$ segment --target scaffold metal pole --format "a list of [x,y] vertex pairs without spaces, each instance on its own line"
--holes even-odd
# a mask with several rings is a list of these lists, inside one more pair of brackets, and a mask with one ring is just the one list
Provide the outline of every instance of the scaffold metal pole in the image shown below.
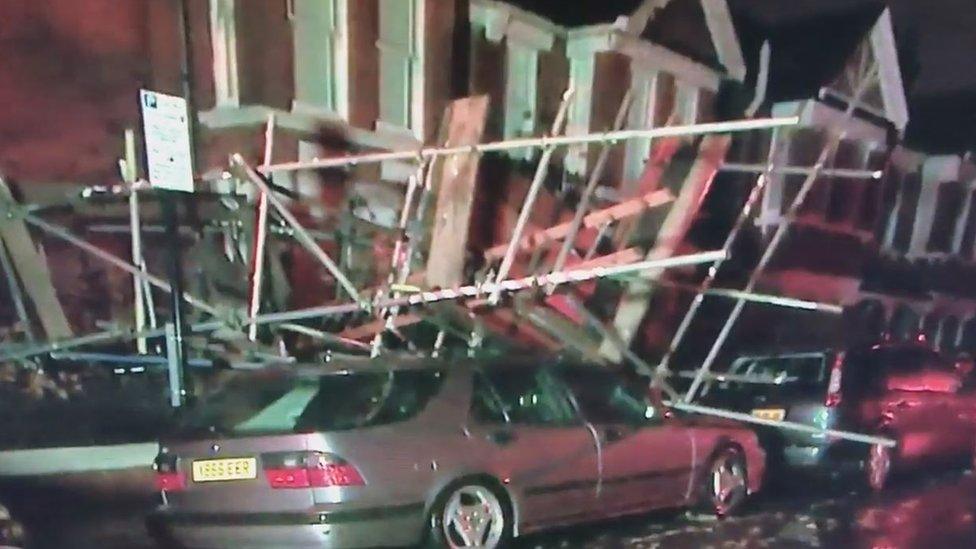
[[622,141],[636,139],[649,139],[760,130],[799,124],[799,118],[795,116],[731,121],[661,127],[657,128],[599,132],[576,136],[550,136],[514,139],[476,145],[422,149],[418,150],[373,153],[277,164],[258,170],[265,175],[274,173],[371,164],[392,161],[428,160],[437,157],[476,153],[498,152],[526,148],[542,148]]
[[[841,129],[830,136],[814,165],[814,170],[809,174],[797,193],[771,239],[757,265],[753,270],[744,289],[745,292],[752,292],[786,235],[790,224],[797,214],[804,201],[825,165],[834,155],[840,143],[847,134],[846,126],[852,117],[858,104],[876,77],[878,69],[876,61],[859,83],[857,91],[838,123]],[[741,314],[746,301],[738,300],[715,340],[684,397],[684,402],[689,403],[693,399],[705,376],[710,370],[736,322]]]

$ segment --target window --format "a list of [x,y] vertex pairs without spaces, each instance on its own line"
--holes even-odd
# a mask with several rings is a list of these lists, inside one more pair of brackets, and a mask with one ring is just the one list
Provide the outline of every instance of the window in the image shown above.
[[[538,52],[531,48],[512,42],[510,37],[507,52],[507,64],[505,106],[505,119],[504,134],[505,138],[511,138],[535,135],[537,100]],[[527,148],[511,152],[514,157],[526,159],[530,158],[533,151]]]
[[896,214],[893,242],[893,246],[897,251],[907,252],[910,246],[921,192],[921,174],[913,173],[905,176],[902,181],[898,207]]
[[541,369],[521,368],[504,368],[487,371],[476,376],[474,398],[472,405],[472,414],[475,420],[491,423],[508,421],[512,423],[564,425],[575,423],[575,414],[559,384],[547,371]]
[[326,111],[342,115],[346,114],[339,87],[345,81],[339,69],[343,48],[344,30],[341,25],[344,0],[292,0],[293,12],[292,19],[294,36],[295,106],[300,110]]
[[[629,129],[645,129],[654,127],[657,92],[657,75],[644,67],[637,66],[633,67],[635,97],[629,113]],[[633,139],[626,142],[625,147],[626,153],[625,180],[630,181],[638,181],[643,174],[650,150],[651,140],[647,139]]]
[[976,246],[976,193],[970,193],[968,199],[968,211],[961,238],[960,247],[958,251],[959,255],[965,259],[973,259],[974,246]]
[[235,0],[210,0],[210,25],[215,91],[215,107],[238,107],[240,103],[240,89],[238,69],[238,53],[237,49]]
[[418,12],[422,6],[422,0],[379,0],[379,38],[377,45],[379,52],[380,84],[380,96],[379,119],[381,124],[407,130],[413,130],[416,137],[423,137],[421,122],[422,114],[415,104],[423,99],[423,89],[418,80],[422,74],[420,64],[420,50],[417,37],[424,34],[417,28],[423,14]]
[[961,329],[959,350],[970,354],[971,355],[976,355],[976,316],[965,321]]
[[946,352],[957,350],[960,337],[960,322],[958,318],[954,316],[948,316],[942,321],[942,325],[939,331],[938,347],[941,351]]
[[[859,179],[836,177],[832,177],[818,183],[827,186],[825,190],[826,208],[825,216],[827,220],[832,223],[846,224],[855,222],[865,192],[869,182]],[[866,152],[858,141],[844,138],[840,143],[832,164],[836,168],[865,169]]]
[[913,310],[906,305],[900,304],[892,315],[889,330],[894,337],[899,340],[907,340],[915,338],[919,329],[920,317]]
[[381,373],[312,376],[292,374],[280,371],[251,373],[237,373],[218,391],[189,416],[184,427],[191,430],[205,429],[228,434],[278,433],[345,430],[395,423],[407,420],[421,412],[441,387],[443,374],[434,370],[406,370]]
[[962,211],[963,205],[966,200],[965,186],[961,182],[952,181],[939,184],[935,213],[932,222],[932,226],[926,250],[933,252],[951,252],[957,223]]
[[689,84],[679,83],[677,86],[676,110],[678,118],[676,122],[680,125],[689,125],[694,124],[698,121],[700,101],[699,89]]
[[638,388],[628,384],[620,377],[606,370],[598,370],[599,366],[591,367],[573,367],[559,369],[559,376],[567,384],[574,395],[582,413],[587,420],[599,424],[620,423],[635,424],[645,422],[654,415],[648,413],[653,410],[644,395]]

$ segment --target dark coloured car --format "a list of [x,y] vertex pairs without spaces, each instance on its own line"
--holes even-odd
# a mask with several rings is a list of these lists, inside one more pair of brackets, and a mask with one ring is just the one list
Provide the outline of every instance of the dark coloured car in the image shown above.
[[721,514],[734,511],[763,481],[764,455],[753,432],[735,423],[683,420],[648,402],[644,384],[628,384],[623,377],[596,366],[527,360],[521,364],[401,362],[391,371],[353,369],[343,374],[308,371],[269,371],[242,373],[211,399],[189,421],[187,434],[162,441],[156,467],[164,503],[148,522],[153,534],[189,547],[362,547],[415,545],[423,540],[435,547],[502,547],[508,538],[547,528],[663,508],[702,504]]
[[26,538],[23,526],[18,521],[14,519],[6,506],[0,503],[0,549],[21,549],[26,547]]
[[883,489],[893,471],[973,458],[976,453],[976,394],[949,362],[934,351],[918,343],[880,345],[843,352],[834,351],[737,358],[727,374],[714,375],[701,391],[701,399],[710,405],[732,409],[770,420],[787,420],[819,427],[885,436],[897,441],[897,448],[852,442],[821,434],[810,434],[775,428],[760,428],[760,437],[770,457],[771,465],[793,468],[817,468],[833,472],[855,468],[864,472],[867,484],[875,489]]

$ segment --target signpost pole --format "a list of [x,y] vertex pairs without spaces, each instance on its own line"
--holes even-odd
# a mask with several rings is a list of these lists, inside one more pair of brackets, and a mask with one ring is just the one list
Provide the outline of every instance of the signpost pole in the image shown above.
[[169,280],[172,291],[170,295],[171,323],[167,325],[167,350],[170,365],[171,387],[174,392],[171,396],[171,402],[174,407],[179,407],[185,404],[187,391],[186,384],[187,377],[185,357],[183,299],[183,274],[179,232],[178,191],[159,189],[160,200],[167,244],[167,255]]
[[[188,392],[189,375],[187,370],[186,351],[183,335],[185,325],[183,311],[183,275],[181,245],[179,235],[179,190],[169,189],[161,190],[161,207],[167,241],[170,283],[172,290],[171,297],[172,331],[166,334],[172,338],[172,342],[166,346],[171,354],[170,361],[178,370],[179,374],[173,387],[175,394],[171,399],[173,406],[178,408],[185,405]],[[185,113],[185,143],[188,155],[185,161],[188,173],[189,193],[193,191],[194,161],[194,131],[195,112],[192,106],[192,69],[190,53],[189,20],[187,0],[177,0],[179,15],[178,21],[181,46],[181,84]]]
[[179,211],[180,193],[192,193],[194,189],[194,156],[193,135],[195,116],[191,98],[192,84],[191,78],[192,72],[189,44],[189,19],[186,0],[174,0],[179,13],[178,21],[181,46],[181,69],[182,97],[142,90],[140,94],[149,180],[159,196],[167,243],[167,258],[172,319],[166,331],[168,356],[170,368],[171,403],[176,408],[185,405],[190,378],[187,371],[184,331],[183,301],[184,297],[181,245],[179,234]]

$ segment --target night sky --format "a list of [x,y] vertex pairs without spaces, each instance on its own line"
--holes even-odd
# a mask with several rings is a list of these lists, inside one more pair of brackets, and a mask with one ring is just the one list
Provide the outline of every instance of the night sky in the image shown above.
[[[889,0],[892,10],[912,120],[906,136],[911,146],[934,152],[953,152],[976,149],[976,0]],[[839,68],[860,32],[868,28],[886,3],[878,0],[729,0],[750,66],[755,68],[759,45],[768,38],[773,48],[773,99],[785,99],[811,94]],[[612,21],[616,14],[630,13],[640,0],[575,0],[576,9],[568,10],[566,0],[516,0],[519,4],[569,25]]]

